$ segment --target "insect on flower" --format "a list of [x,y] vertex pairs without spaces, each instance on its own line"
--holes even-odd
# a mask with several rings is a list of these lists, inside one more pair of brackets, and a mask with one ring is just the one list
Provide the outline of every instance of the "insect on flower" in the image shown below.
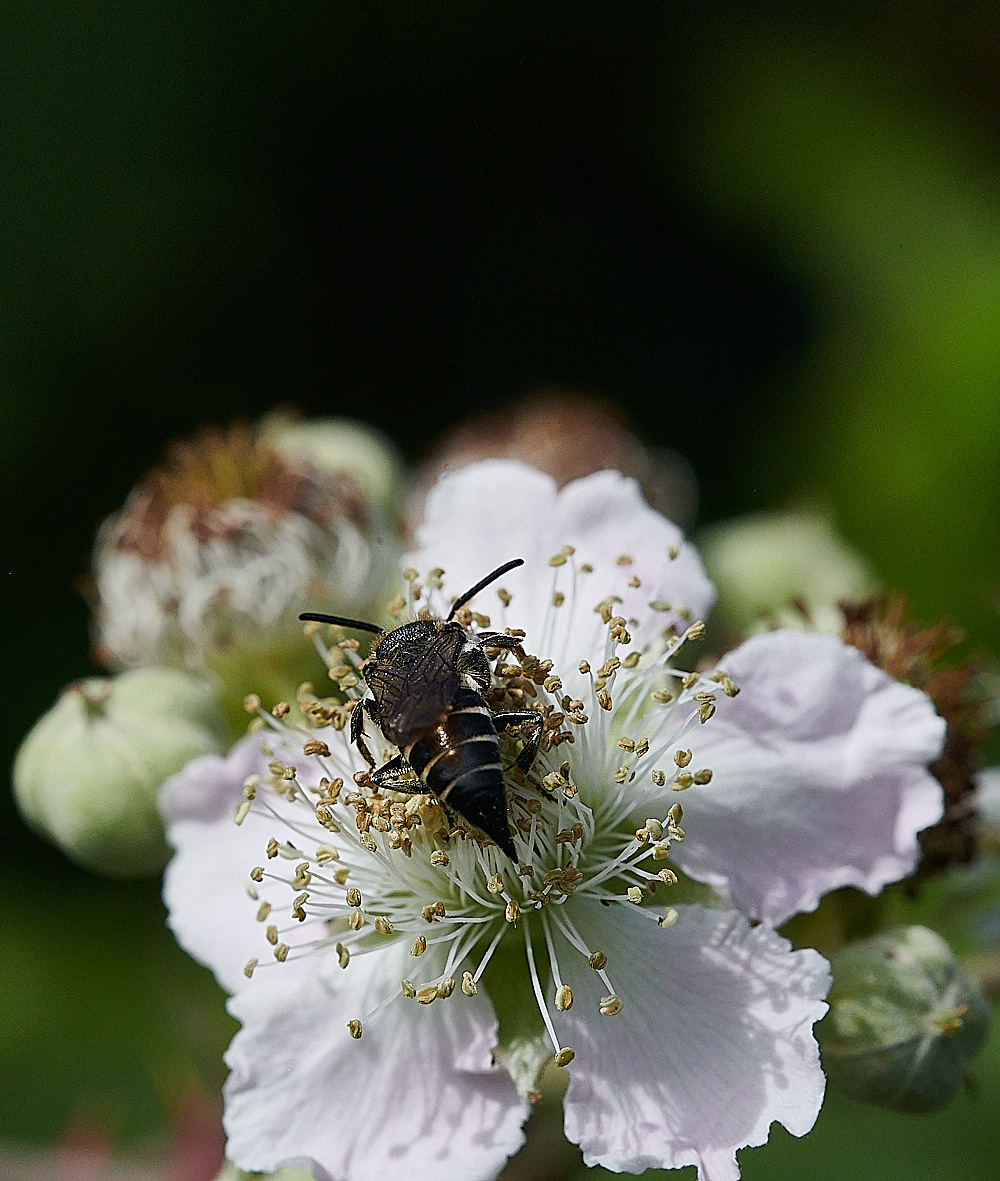
[[[531,769],[543,731],[543,717],[533,710],[492,713],[484,699],[492,680],[487,650],[520,652],[520,638],[499,632],[474,633],[455,619],[456,613],[478,593],[508,571],[524,564],[519,558],[498,567],[455,600],[446,619],[418,619],[385,632],[379,625],[327,614],[303,613],[299,618],[373,632],[381,636],[361,671],[371,693],[357,703],[351,714],[350,737],[371,768],[370,779],[377,787],[413,794],[430,793],[496,842],[512,861],[518,860],[507,817],[507,805],[497,728],[524,727],[529,732],[515,762],[523,773]],[[401,752],[379,768],[364,739],[365,714]]]

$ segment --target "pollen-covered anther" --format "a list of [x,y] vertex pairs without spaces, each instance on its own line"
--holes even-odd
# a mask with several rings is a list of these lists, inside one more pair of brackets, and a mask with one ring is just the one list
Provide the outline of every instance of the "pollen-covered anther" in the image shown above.
[[627,894],[629,901],[637,905],[641,904],[643,897],[643,892],[641,888],[637,886],[628,887]]
[[238,826],[242,825],[251,808],[251,801],[247,799],[243,801],[238,805],[234,814],[234,823]]
[[271,911],[272,907],[271,903],[267,901],[262,901],[256,915],[257,921],[262,922],[266,921]]
[[285,701],[281,701],[273,706],[271,712],[274,717],[280,720],[287,716],[290,713],[291,707],[289,703]]
[[564,1047],[555,1055],[553,1060],[556,1066],[561,1068],[565,1068],[572,1062],[575,1057],[575,1052],[572,1048]]
[[358,1040],[362,1037],[363,1029],[361,1021],[356,1019],[354,1019],[348,1022],[348,1027],[350,1034],[353,1039]]
[[669,928],[677,924],[679,920],[679,913],[674,907],[666,907],[657,922],[660,927]]
[[664,869],[659,871],[657,876],[665,885],[670,886],[676,885],[678,881],[678,878],[675,872],[669,869]]
[[394,930],[393,923],[385,916],[377,916],[374,921],[375,930],[379,933],[385,935],[391,934]]
[[347,891],[346,898],[347,905],[351,907],[360,907],[362,903],[362,896],[360,891],[356,888],[352,888]]
[[279,848],[277,840],[272,837],[269,841],[266,848],[266,854],[269,859],[273,859],[277,857]]
[[427,1005],[438,999],[439,994],[437,985],[426,985],[416,991],[416,999],[419,1004]]
[[671,849],[671,845],[669,841],[659,841],[651,848],[651,853],[654,860],[664,860],[669,856]]
[[694,782],[694,776],[686,772],[682,772],[677,775],[671,785],[672,789],[678,791],[685,790],[691,786]]
[[661,822],[656,818],[647,818],[645,821],[645,829],[649,834],[649,840],[658,841],[663,837],[663,827]]
[[338,942],[335,946],[335,950],[338,957],[339,965],[342,969],[346,969],[350,961],[350,951],[342,943]]
[[553,555],[548,560],[548,565],[551,567],[558,567],[566,564],[567,560],[567,555],[561,551]]
[[588,962],[590,967],[596,971],[599,971],[606,967],[608,961],[605,953],[600,950],[596,950],[590,954]]
[[573,994],[571,989],[567,985],[563,984],[557,988],[555,996],[555,1005],[557,1010],[561,1012],[567,1011],[572,1007],[573,1001]]
[[713,779],[713,772],[709,767],[695,772],[692,778],[695,784],[702,785],[708,784]]
[[626,736],[618,739],[617,743],[618,747],[627,752],[631,753],[635,751],[636,745],[634,741]]
[[591,665],[585,660],[581,660],[578,666],[578,669],[581,674],[586,675],[591,672]]
[[610,694],[606,689],[602,688],[596,694],[599,706],[606,711],[611,711],[613,707],[613,702]]
[[651,774],[652,782],[657,786],[663,786],[666,781],[666,777],[663,771],[658,769],[654,769]]
[[404,978],[401,982],[401,988],[404,996],[411,999],[416,998],[416,990],[412,982]]
[[452,995],[456,986],[456,981],[454,977],[447,977],[437,985],[437,994],[440,999],[446,999]]
[[321,867],[333,862],[337,861],[341,858],[338,850],[328,845],[318,845],[315,854],[317,862]]
[[436,866],[444,867],[449,864],[450,859],[447,853],[440,849],[436,849],[431,853],[430,858],[431,863]]
[[253,868],[250,872],[250,876],[253,881],[260,883],[263,879],[264,873],[264,869],[261,865]]
[[681,685],[684,690],[689,690],[695,686],[699,681],[700,678],[698,673],[691,672],[684,675],[681,680]]
[[310,739],[303,744],[303,754],[309,756],[314,755],[324,757],[329,757],[331,752],[326,743],[315,739]]
[[252,977],[253,973],[259,962],[258,958],[252,957],[246,964],[243,970],[245,975],[248,979]]
[[674,692],[665,689],[651,691],[650,698],[660,704],[668,704],[674,700]]
[[278,933],[276,925],[270,925],[266,930],[265,935],[268,942],[275,946],[278,942]]
[[261,699],[256,693],[251,693],[246,695],[243,701],[243,708],[249,714],[257,714],[261,707]]
[[351,928],[356,931],[360,930],[365,925],[365,917],[360,910],[353,910],[348,919],[348,923]]
[[599,1010],[602,1016],[611,1016],[619,1014],[622,1010],[623,1005],[620,997],[614,994],[602,996],[600,1003]]
[[710,702],[703,702],[698,709],[698,716],[700,724],[704,724],[709,721],[716,711],[716,707],[714,703]]
[[279,962],[283,962],[287,959],[290,949],[288,945],[280,942],[274,949],[274,958]]
[[461,987],[464,994],[469,997],[476,995],[478,991],[478,986],[471,972],[465,971],[463,974]]
[[516,899],[511,899],[507,904],[505,910],[505,918],[508,923],[515,924],[518,920],[520,916],[520,907]]
[[425,905],[421,910],[421,916],[425,922],[430,923],[445,917],[446,911],[444,904],[439,901],[432,904]]
[[426,938],[422,935],[418,935],[411,944],[410,951],[411,956],[418,957],[426,951],[427,943]]

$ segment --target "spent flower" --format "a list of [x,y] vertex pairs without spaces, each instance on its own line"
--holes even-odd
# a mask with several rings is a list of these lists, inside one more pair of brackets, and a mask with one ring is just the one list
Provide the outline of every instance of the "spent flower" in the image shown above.
[[895,682],[835,637],[780,632],[754,638],[713,670],[688,671],[714,593],[696,553],[675,526],[645,505],[633,480],[605,471],[558,488],[551,478],[521,464],[492,460],[443,478],[429,497],[398,613],[444,617],[454,599],[505,558],[525,560],[458,615],[470,631],[503,628],[522,638],[524,654],[492,653],[491,709],[533,709],[544,719],[542,746],[529,773],[516,771],[517,735],[503,741],[513,861],[432,795],[379,790],[350,738],[349,717],[363,693],[363,667],[351,636],[313,634],[328,659],[356,670],[340,679],[347,702],[300,690],[301,728],[285,702],[258,713],[253,732],[225,758],[198,758],[165,786],[160,800],[176,852],[164,883],[171,924],[183,946],[215,971],[242,1026],[230,1049],[225,1118],[231,1161],[244,1170],[308,1165],[320,1176],[365,1181],[390,1169],[410,1177],[491,1178],[523,1141],[522,1125],[544,1067],[568,1070],[564,1127],[589,1162],[624,1172],[694,1164],[708,1181],[737,1178],[736,1149],[765,1142],[774,1119],[799,1136],[812,1127],[825,1087],[811,1026],[824,1013],[829,967],[816,951],[794,950],[772,928],[832,887],[851,883],[873,892],[913,868],[917,832],[941,815],[941,790],[925,766],[940,750],[943,727],[923,693]]

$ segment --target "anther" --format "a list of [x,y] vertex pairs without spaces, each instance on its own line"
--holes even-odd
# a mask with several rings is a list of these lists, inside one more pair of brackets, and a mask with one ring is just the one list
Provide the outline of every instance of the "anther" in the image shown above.
[[627,894],[629,901],[637,905],[641,904],[643,897],[643,892],[641,888],[637,886],[628,887]]
[[444,867],[448,865],[450,860],[448,854],[442,850],[436,849],[431,853],[430,858],[431,863],[436,866]]
[[374,925],[377,932],[384,935],[392,934],[394,928],[390,920],[385,916],[378,916],[374,921]]
[[284,962],[287,958],[290,949],[288,945],[280,942],[274,949],[274,957],[279,962]]
[[601,998],[599,1009],[602,1016],[611,1016],[616,1015],[621,1012],[623,1006],[620,997],[615,994],[609,994]]
[[437,986],[429,985],[420,988],[416,993],[416,999],[419,1004],[428,1005],[438,998],[438,991]]
[[360,907],[362,903],[362,896],[360,890],[352,887],[347,891],[346,898],[347,905],[351,907]]
[[360,930],[364,926],[365,918],[360,910],[353,910],[348,919],[348,923],[351,928],[356,931]]
[[446,999],[452,995],[456,986],[456,980],[452,977],[446,977],[437,987],[437,994],[440,999]]
[[243,708],[249,714],[256,714],[261,707],[261,700],[257,694],[251,693],[243,699]]
[[334,948],[338,957],[339,965],[342,969],[346,969],[350,961],[350,951],[343,944],[338,942]]
[[249,875],[253,881],[260,883],[263,879],[264,873],[264,868],[259,866],[252,869]]
[[590,956],[588,961],[591,968],[597,971],[603,970],[607,963],[607,957],[603,951],[595,950]]
[[548,561],[548,565],[551,567],[557,567],[566,564],[567,556],[564,552],[560,552],[551,556]]
[[498,894],[502,892],[503,888],[502,876],[498,872],[490,877],[487,883],[488,891],[494,894]]
[[677,766],[681,768],[687,767],[691,761],[692,757],[692,750],[677,750],[674,754],[674,761]]
[[244,968],[244,973],[247,978],[251,978],[255,969],[260,961],[256,957],[252,957],[247,963]]
[[657,921],[659,926],[665,928],[669,928],[675,925],[679,920],[679,913],[674,907],[666,907],[662,915]]
[[564,1047],[555,1055],[554,1060],[556,1066],[564,1068],[570,1064],[576,1056],[574,1050],[568,1047]]
[[700,785],[704,785],[708,783],[712,780],[713,774],[712,769],[706,768],[693,773],[693,783]]
[[270,859],[274,859],[278,854],[278,843],[276,839],[272,837],[269,841],[266,848],[267,857]]
[[590,665],[586,660],[582,660],[579,664],[578,668],[580,673],[585,675],[590,672]]
[[423,935],[419,935],[412,943],[410,949],[410,954],[415,957],[422,955],[426,951],[427,943],[426,939]]
[[471,972],[464,971],[462,981],[462,991],[466,996],[471,997],[477,994],[478,990],[477,984]]
[[328,757],[331,753],[326,743],[315,739],[310,739],[303,744],[303,754],[309,756],[314,755],[324,757]]
[[362,1037],[363,1030],[361,1021],[356,1019],[355,1019],[348,1022],[348,1028],[353,1039],[358,1040]]
[[258,922],[265,922],[270,913],[272,908],[270,903],[266,901],[263,901],[258,909],[256,917]]
[[568,986],[564,984],[557,989],[555,996],[555,1003],[556,1009],[562,1012],[571,1009],[573,1002],[573,995],[571,990]]
[[276,704],[271,711],[274,717],[280,720],[287,716],[291,709],[289,703],[283,701]]
[[270,925],[266,930],[266,937],[269,943],[276,945],[278,941],[278,933],[276,925]]
[[405,996],[411,999],[415,998],[416,991],[411,981],[404,979],[401,982],[402,991]]
[[662,869],[657,875],[661,881],[668,886],[672,886],[677,884],[678,880],[676,873],[669,869]]
[[520,908],[516,899],[511,899],[507,904],[505,911],[505,918],[508,923],[515,924],[520,916]]

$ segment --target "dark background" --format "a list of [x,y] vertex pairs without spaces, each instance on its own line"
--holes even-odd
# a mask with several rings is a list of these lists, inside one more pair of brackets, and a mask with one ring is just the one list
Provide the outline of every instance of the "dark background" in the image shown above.
[[[452,423],[552,382],[602,394],[619,404],[644,440],[684,453],[700,478],[701,523],[818,494],[890,584],[908,589],[924,618],[953,617],[981,651],[997,645],[1000,535],[1000,284],[998,14],[993,5],[835,3],[815,18],[796,5],[570,3],[136,4],[96,2],[5,7],[0,101],[4,182],[0,226],[0,484],[4,529],[4,760],[64,683],[89,671],[86,607],[76,591],[96,527],[175,435],[282,405],[366,419],[388,433],[411,461]],[[7,962],[0,970],[4,1118],[0,1139],[51,1139],[82,1111],[110,1121],[125,1140],[162,1128],[166,1098],[193,1072],[214,1087],[226,1032],[215,995],[161,932],[157,882],[126,886],[97,882],[25,832],[4,795]]]

